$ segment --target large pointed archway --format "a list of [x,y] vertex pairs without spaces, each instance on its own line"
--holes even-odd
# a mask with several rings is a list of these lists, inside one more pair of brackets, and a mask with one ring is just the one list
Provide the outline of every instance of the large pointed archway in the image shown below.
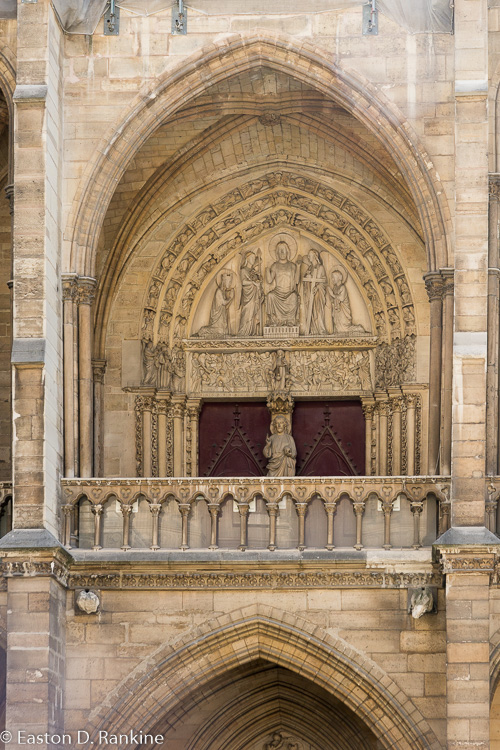
[[[207,622],[182,640],[159,649],[149,657],[107,698],[106,703],[91,716],[91,740],[95,740],[99,732],[126,733],[133,727],[145,733],[180,731],[183,744],[171,746],[191,750],[257,748],[256,744],[244,745],[244,741],[261,742],[275,731],[288,732],[300,742],[306,741],[315,750],[328,726],[328,716],[319,716],[313,722],[305,709],[292,720],[298,692],[305,692],[303,709],[315,702],[338,717],[337,738],[343,743],[331,747],[348,748],[354,737],[359,738],[358,748],[439,749],[440,745],[431,728],[411,701],[375,663],[341,639],[333,637],[320,628],[298,616],[263,605],[254,605]],[[217,731],[220,742],[208,746],[202,736],[205,709],[214,720],[211,731]],[[249,709],[253,706],[256,715],[253,727],[245,720],[245,699]],[[267,717],[262,717],[262,695],[268,693],[271,708]],[[197,707],[198,722],[195,726],[188,721],[193,707]],[[235,683],[239,685],[240,700],[235,701]],[[320,744],[321,750],[329,746]]]

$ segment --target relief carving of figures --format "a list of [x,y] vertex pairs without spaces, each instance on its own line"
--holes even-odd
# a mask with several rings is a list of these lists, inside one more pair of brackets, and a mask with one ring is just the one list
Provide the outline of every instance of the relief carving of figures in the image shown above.
[[191,375],[191,388],[193,392],[246,392],[254,390],[268,391],[274,364],[271,352],[235,352],[233,353],[194,353],[192,358]]
[[270,375],[270,390],[274,393],[282,393],[288,391],[290,384],[290,367],[287,355],[283,350],[279,350],[276,352],[272,352],[273,362],[273,366]]
[[163,342],[157,344],[155,351],[156,385],[159,388],[169,389],[171,385],[171,379],[172,365],[170,355],[167,344]]
[[266,437],[266,443],[263,450],[264,456],[268,459],[267,470],[267,476],[283,477],[286,476],[295,476],[296,458],[297,453],[295,442],[290,432],[288,422],[286,418],[282,416],[276,416],[271,424],[271,435]]
[[229,311],[228,309],[234,298],[234,279],[232,271],[222,271],[217,278],[217,288],[213,298],[210,314],[209,324],[200,328],[195,336],[202,338],[222,338],[230,334],[229,319]]
[[376,364],[376,388],[384,388],[398,386],[403,383],[408,383],[415,382],[416,374],[416,358],[415,335],[409,335],[402,338],[395,339],[390,343],[382,343],[377,347],[375,360]]
[[142,341],[142,385],[147,385],[157,388],[176,391],[182,388],[185,372],[185,356],[183,351],[179,349],[169,350],[168,346],[165,342],[161,341],[155,346],[150,338]]
[[249,251],[244,254],[240,269],[240,281],[242,285],[240,303],[240,319],[237,335],[242,337],[262,335],[263,331],[263,322],[262,318],[263,314],[262,306],[263,296],[261,262],[261,254],[259,249],[257,252]]
[[287,352],[279,350],[259,352],[194,352],[191,356],[191,371],[190,391],[197,394],[230,393],[247,393],[251,391],[265,394],[294,392],[298,393],[351,392],[355,390],[371,391],[373,386],[370,365],[370,357],[368,351],[295,351]]
[[294,327],[297,323],[299,307],[299,296],[297,292],[300,268],[297,264],[291,260],[292,251],[288,243],[283,239],[279,239],[275,246],[276,260],[266,271],[266,283],[274,286],[266,295],[266,306],[267,324],[271,326],[285,326]]
[[301,280],[304,322],[304,335],[327,335],[325,318],[327,279],[326,272],[319,251],[315,249],[310,249],[307,255],[301,258]]
[[143,385],[156,385],[157,376],[156,363],[155,361],[156,355],[155,347],[151,339],[142,342],[143,377]]
[[352,320],[352,314],[348,291],[346,287],[347,273],[344,268],[340,267],[331,272],[331,285],[328,289],[328,293],[331,300],[332,308],[332,320],[334,333],[366,333],[366,330],[360,325],[353,325]]

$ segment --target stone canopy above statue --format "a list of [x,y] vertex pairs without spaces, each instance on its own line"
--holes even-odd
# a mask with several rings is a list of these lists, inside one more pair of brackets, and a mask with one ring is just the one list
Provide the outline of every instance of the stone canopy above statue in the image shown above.
[[357,285],[343,264],[329,251],[315,242],[290,232],[279,232],[261,242],[245,247],[211,277],[202,293],[194,314],[190,336],[194,338],[212,339],[257,337],[290,338],[301,336],[365,336],[371,332],[372,326],[367,306]]

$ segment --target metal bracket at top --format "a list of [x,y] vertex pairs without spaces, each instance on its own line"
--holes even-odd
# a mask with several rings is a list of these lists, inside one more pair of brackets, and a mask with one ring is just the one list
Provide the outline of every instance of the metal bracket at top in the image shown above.
[[378,11],[375,0],[371,0],[367,4],[363,5],[363,14],[362,35],[378,35]]
[[110,4],[107,8],[104,15],[104,35],[119,35],[120,19],[120,8],[115,5],[115,0],[111,0]]
[[172,8],[172,22],[171,33],[174,35],[187,34],[187,9],[184,5],[183,0],[177,0]]

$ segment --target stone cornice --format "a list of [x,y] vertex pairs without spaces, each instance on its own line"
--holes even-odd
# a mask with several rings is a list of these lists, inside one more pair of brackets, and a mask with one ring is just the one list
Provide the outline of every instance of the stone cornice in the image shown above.
[[431,563],[428,555],[409,551],[393,562],[367,559],[366,553],[348,552],[332,553],[318,552],[324,559],[310,559],[299,553],[288,555],[279,552],[276,560],[271,560],[272,555],[264,552],[246,561],[244,553],[193,554],[175,553],[167,560],[160,555],[148,554],[134,560],[133,556],[117,554],[123,559],[116,560],[116,551],[102,550],[97,553],[85,550],[75,551],[75,558],[64,549],[36,551],[4,550],[1,566],[0,590],[4,590],[9,578],[51,577],[69,589],[85,588],[114,590],[167,589],[185,590],[258,589],[273,590],[315,588],[391,588],[402,589],[426,586],[443,586],[443,578],[437,566]]

